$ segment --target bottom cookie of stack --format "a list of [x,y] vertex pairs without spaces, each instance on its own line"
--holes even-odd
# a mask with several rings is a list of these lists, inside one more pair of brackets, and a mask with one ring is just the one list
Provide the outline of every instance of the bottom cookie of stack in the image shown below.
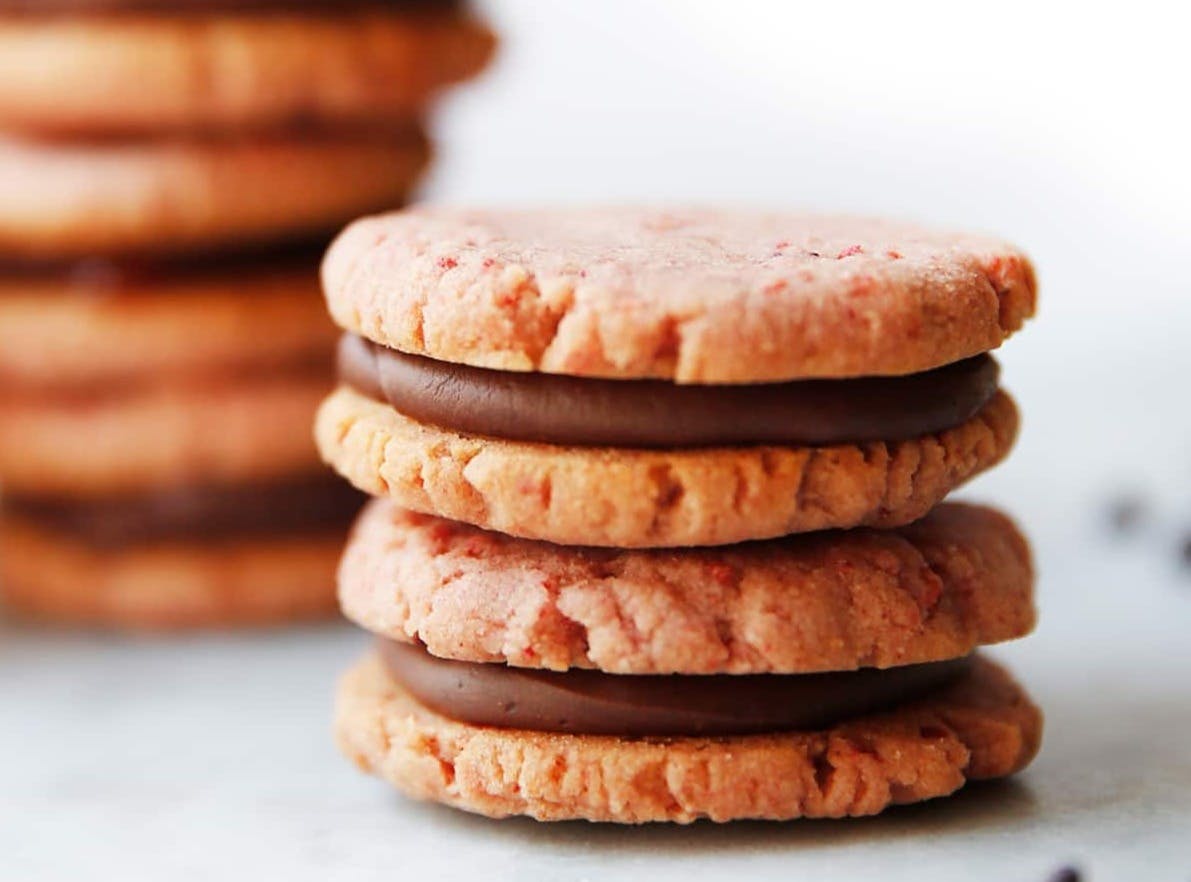
[[1008,520],[989,509],[946,504],[909,528],[800,536],[727,548],[655,551],[568,548],[507,537],[375,502],[364,511],[340,569],[340,595],[346,614],[381,637],[378,651],[348,673],[340,688],[336,730],[345,755],[412,796],[495,817],[522,814],[542,820],[580,819],[628,823],[856,816],[952,793],[967,781],[1008,776],[1024,768],[1038,751],[1042,726],[1041,713],[1005,671],[973,649],[1026,634],[1033,625],[1032,575],[1027,545]]
[[377,656],[354,668],[342,682],[338,712],[338,737],[342,750],[363,769],[380,775],[411,796],[494,817],[522,814],[541,820],[582,819],[623,823],[714,821],[860,816],[878,813],[889,806],[949,795],[968,781],[1008,776],[1025,767],[1036,753],[1041,735],[1041,714],[1022,690],[998,665],[977,657],[963,677],[925,698],[882,712],[852,718],[817,730],[720,737],[658,737],[561,734],[466,724],[449,719],[418,702],[394,680]]
[[334,574],[347,525],[359,507],[359,495],[329,477],[320,475],[274,483],[163,489],[140,495],[92,500],[5,499],[0,515],[0,596],[8,607],[27,616],[63,622],[156,628],[265,624],[328,617],[334,614]]

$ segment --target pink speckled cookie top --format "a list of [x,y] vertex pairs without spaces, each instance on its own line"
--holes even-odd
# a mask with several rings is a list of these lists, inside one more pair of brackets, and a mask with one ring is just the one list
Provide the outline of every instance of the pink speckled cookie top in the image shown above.
[[327,255],[323,275],[331,312],[341,325],[381,344],[443,360],[500,369],[625,378],[670,378],[682,383],[731,383],[911,373],[931,368],[995,348],[1035,310],[1034,272],[1025,254],[1000,240],[872,219],[780,213],[631,209],[480,211],[419,208],[355,222],[338,238]]

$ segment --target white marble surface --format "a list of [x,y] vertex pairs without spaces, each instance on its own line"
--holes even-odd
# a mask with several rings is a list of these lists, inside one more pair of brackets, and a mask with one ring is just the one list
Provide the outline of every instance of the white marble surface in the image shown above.
[[[1173,113],[1187,79],[1187,53],[1152,48],[1167,37],[1137,16],[1082,14],[1081,27],[1116,39],[1112,64],[1072,46],[1067,18],[1002,9],[998,16],[952,4],[928,26],[902,5],[875,30],[838,4],[608,0],[596,4],[497,0],[487,4],[511,39],[499,72],[453,104],[441,123],[449,141],[430,194],[456,201],[687,200],[792,204],[903,214],[1002,232],[1028,246],[1039,264],[1045,295],[1040,319],[1004,351],[1005,383],[1020,399],[1027,423],[1015,456],[967,495],[999,502],[1022,520],[1038,547],[1042,626],[1026,641],[999,649],[1048,712],[1043,754],[1020,779],[864,821],[630,829],[488,821],[405,802],[339,760],[328,736],[334,678],[365,646],[363,636],[345,627],[251,634],[137,639],[0,628],[0,880],[370,880],[459,878],[492,880],[741,878],[1040,881],[1061,864],[1078,863],[1092,879],[1186,880],[1191,872],[1191,572],[1178,569],[1177,537],[1191,526],[1191,358],[1185,210],[1191,190],[1186,114]],[[1115,539],[1105,527],[1103,505],[1118,490],[1136,488],[1151,502],[1137,536]],[[790,52],[780,35],[843,33],[849,45],[831,53],[807,38]],[[979,50],[955,37],[979,32]]]
[[1003,652],[1049,714],[1045,748],[1033,768],[1012,782],[971,788],[957,797],[860,821],[632,829],[578,824],[540,825],[524,820],[492,822],[405,801],[348,765],[334,752],[327,730],[334,677],[364,648],[364,637],[345,627],[249,635],[134,640],[6,629],[0,633],[0,879],[13,880],[119,879],[146,882],[218,879],[359,880],[482,878],[496,880],[749,878],[753,879],[1042,880],[1061,863],[1077,862],[1095,879],[1184,879],[1191,866],[1191,750],[1191,656],[1184,636],[1191,608],[1191,579],[1171,581],[1168,561],[1109,548],[1082,561],[1063,586],[1048,579],[1047,624],[1031,639]]

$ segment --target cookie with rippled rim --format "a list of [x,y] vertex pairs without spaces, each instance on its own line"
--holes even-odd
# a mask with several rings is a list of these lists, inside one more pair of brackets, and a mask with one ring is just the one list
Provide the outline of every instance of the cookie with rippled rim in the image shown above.
[[532,542],[401,509],[384,499],[371,502],[355,527],[339,572],[340,598],[344,614],[371,633],[416,644],[443,658],[555,670],[582,668],[632,675],[801,673],[922,664],[966,655],[977,647],[1025,636],[1034,627],[1033,574],[1028,544],[1012,522],[994,509],[946,503],[913,525],[888,531],[866,530],[820,533],[731,547],[683,551],[592,549]]
[[487,64],[494,48],[493,34],[455,4],[443,2],[267,2],[145,2],[141,0],[105,0],[37,3],[7,0],[0,4],[0,117],[10,129],[70,136],[260,130],[301,127],[334,128],[374,127],[419,119],[444,87],[475,75]]
[[498,212],[419,208],[355,223],[331,246],[322,274],[331,315],[348,333],[340,354],[341,387],[321,409],[315,430],[323,457],[362,491],[391,497],[402,506],[518,536],[567,544],[631,547],[718,545],[831,528],[900,526],[923,516],[949,492],[1008,454],[1019,419],[989,353],[1034,312],[1034,271],[1021,251],[997,240],[875,220],[741,212],[608,210]]
[[767,445],[665,450],[579,447],[509,441],[422,424],[351,388],[340,388],[319,407],[315,436],[323,458],[364,493],[392,498],[402,506],[513,535],[559,543],[627,548],[720,545],[824,529],[861,526],[894,527],[920,519],[952,490],[1005,457],[1017,436],[1018,412],[1010,396],[1000,391],[972,418],[951,429],[895,443],[876,442],[812,447]]
[[0,187],[6,195],[0,206],[0,255],[11,261],[63,261],[101,256],[162,256],[217,249],[249,251],[297,239],[320,239],[357,215],[403,203],[418,181],[431,152],[423,133],[413,129],[391,133],[359,132],[245,136],[228,138],[71,142],[6,138],[0,141]]
[[379,658],[373,655],[349,672],[340,685],[335,732],[341,749],[363,770],[380,776],[408,795],[492,817],[527,815],[543,821],[580,819],[631,824],[661,821],[687,823],[696,820],[835,818],[875,814],[891,806],[951,795],[968,781],[1004,777],[1023,769],[1038,751],[1043,717],[1022,689],[995,663],[978,658],[962,678],[919,700],[814,730],[720,737],[619,738],[611,735],[561,734],[460,723],[428,709],[397,684]]

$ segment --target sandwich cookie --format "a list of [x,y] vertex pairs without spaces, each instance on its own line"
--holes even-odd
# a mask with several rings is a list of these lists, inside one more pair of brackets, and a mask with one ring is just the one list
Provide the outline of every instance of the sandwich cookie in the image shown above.
[[361,769],[380,775],[411,797],[432,800],[491,817],[525,814],[540,820],[582,819],[623,823],[722,821],[750,818],[773,820],[871,815],[890,807],[951,794],[968,781],[1002,777],[1021,770],[1036,754],[1041,734],[1041,714],[1018,685],[995,663],[977,658],[959,678],[935,692],[891,710],[879,711],[812,731],[722,736],[643,736],[581,735],[469,725],[432,711],[397,683],[380,657],[370,657],[349,672],[341,684],[337,728],[340,747]]
[[1032,570],[1027,544],[1007,518],[985,508],[947,504],[910,528],[793,537],[724,548],[680,551],[629,551],[563,547],[502,536],[407,511],[381,500],[370,504],[355,531],[340,571],[341,602],[348,615],[380,636],[377,651],[348,674],[340,687],[336,732],[345,754],[410,795],[497,817],[523,813],[542,820],[582,819],[627,822],[854,816],[951,793],[969,780],[1006,776],[1023,768],[1037,751],[1042,727],[1040,712],[1002,669],[973,650],[980,645],[1022,636],[1033,627]]
[[90,500],[6,495],[0,518],[0,594],[8,607],[28,617],[81,624],[139,628],[169,628],[268,624],[330,617],[334,611],[334,573],[346,526],[360,505],[357,494],[323,474],[267,483],[160,487],[140,493]]
[[0,481],[10,494],[85,497],[146,492],[154,487],[267,480],[320,473],[321,467],[309,431],[309,416],[330,385],[334,336],[319,307],[317,284],[310,258],[298,256],[283,260],[212,262],[202,267],[123,266],[93,261],[77,268],[2,276],[0,287]]
[[989,354],[1034,311],[1034,273],[1023,253],[1000,241],[874,220],[775,214],[633,210],[473,212],[423,208],[357,222],[341,235],[324,260],[323,281],[331,314],[348,333],[340,352],[340,388],[321,408],[315,431],[324,458],[359,488],[408,508],[523,537],[559,543],[627,548],[718,545],[831,528],[902,526],[923,516],[950,491],[1007,455],[1017,431],[1017,408],[997,383],[997,366]]
[[6,194],[0,209],[0,253],[12,260],[39,261],[80,260],[100,256],[160,257],[217,249],[234,252],[261,249],[285,241],[322,238],[358,214],[404,203],[427,164],[431,150],[422,132],[412,128],[381,132],[312,133],[181,140],[164,138],[135,141],[70,142],[8,138],[0,140],[0,186]]
[[490,60],[495,42],[490,31],[453,3],[427,0],[327,2],[156,0],[5,0],[0,3],[0,119],[15,130],[75,137],[199,132],[372,127],[421,119],[443,88],[477,74]]
[[8,270],[0,283],[0,483],[5,488],[0,523],[0,593],[10,608],[31,617],[97,625],[164,628],[269,623],[330,616],[334,609],[334,571],[344,535],[360,504],[359,494],[324,472],[309,434],[309,416],[329,387],[336,333],[321,311],[315,265],[306,252],[254,260],[225,258],[186,263],[91,262]]

